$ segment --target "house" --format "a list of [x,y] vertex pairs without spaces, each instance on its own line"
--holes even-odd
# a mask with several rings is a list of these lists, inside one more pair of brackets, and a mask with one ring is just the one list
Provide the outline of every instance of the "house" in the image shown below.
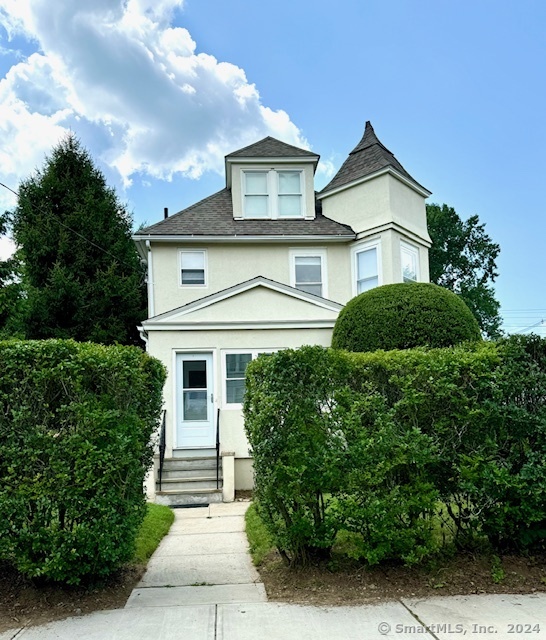
[[252,464],[244,431],[242,411],[246,365],[261,353],[310,344],[329,346],[338,311],[355,295],[378,285],[404,281],[429,281],[428,252],[430,241],[426,224],[425,199],[431,193],[417,182],[377,138],[370,122],[366,122],[365,134],[328,185],[317,194],[314,189],[314,176],[320,156],[269,137],[225,156],[226,186],[217,193],[134,234],[140,255],[147,263],[149,316],[140,329],[150,354],[160,359],[169,370],[165,389],[164,454],[160,484],[157,467],[147,486],[151,498],[171,504],[222,500],[222,491],[216,482],[217,448],[223,472],[223,500],[233,499],[234,490],[253,488]]

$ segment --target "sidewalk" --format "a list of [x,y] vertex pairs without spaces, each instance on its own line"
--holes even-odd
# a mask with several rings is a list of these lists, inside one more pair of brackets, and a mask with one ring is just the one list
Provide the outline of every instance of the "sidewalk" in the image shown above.
[[0,640],[174,640],[377,640],[397,637],[402,640],[452,640],[457,637],[494,638],[498,640],[533,639],[546,640],[546,594],[441,597],[423,600],[406,600],[351,607],[316,607],[267,602],[265,591],[250,560],[244,528],[244,514],[249,503],[230,503],[201,508],[175,510],[176,520],[149,563],[148,570],[123,609],[99,612],[38,627],[13,630],[0,635]]

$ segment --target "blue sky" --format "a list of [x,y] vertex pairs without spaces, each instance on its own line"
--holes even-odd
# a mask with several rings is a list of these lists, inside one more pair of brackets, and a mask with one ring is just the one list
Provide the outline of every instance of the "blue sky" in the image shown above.
[[[492,238],[502,246],[496,290],[508,325],[516,331],[546,319],[546,204],[544,194],[546,167],[546,5],[543,1],[463,0],[456,3],[438,0],[340,0],[336,3],[319,0],[276,0],[275,4],[238,0],[97,0],[89,4],[74,0],[0,0],[0,180],[13,188],[43,162],[44,155],[68,129],[76,132],[132,212],[136,224],[159,221],[165,206],[173,213],[223,187],[223,155],[267,135],[314,149],[322,159],[315,186],[322,187],[360,139],[366,120],[371,120],[377,134],[415,179],[434,192],[430,201],[450,204],[464,218],[477,213]],[[11,207],[10,193],[2,190],[0,206]]]

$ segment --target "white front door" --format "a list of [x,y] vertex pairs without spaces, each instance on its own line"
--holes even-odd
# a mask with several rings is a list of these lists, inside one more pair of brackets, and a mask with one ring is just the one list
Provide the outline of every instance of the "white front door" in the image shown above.
[[208,353],[183,354],[177,354],[176,372],[177,396],[177,422],[176,447],[181,448],[215,447],[215,438],[212,354]]

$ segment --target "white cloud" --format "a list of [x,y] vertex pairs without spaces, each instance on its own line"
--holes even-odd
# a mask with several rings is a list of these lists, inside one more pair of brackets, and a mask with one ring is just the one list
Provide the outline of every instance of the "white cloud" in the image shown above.
[[174,13],[183,8],[183,0],[96,0],[92,3],[83,3],[79,0],[0,0],[0,17],[8,33],[23,35],[38,47],[38,51],[13,67],[0,83],[0,131],[3,136],[3,147],[0,151],[0,176],[18,181],[41,163],[44,155],[70,126],[87,124],[102,133],[102,159],[116,169],[127,186],[134,174],[169,180],[177,173],[196,178],[208,170],[223,172],[223,155],[269,134],[299,146],[309,146],[286,112],[273,110],[262,104],[257,88],[247,80],[244,70],[205,53],[196,53],[196,44],[188,31],[172,22]]
[[0,236],[0,261],[8,258],[14,253],[15,249],[15,245],[9,237],[5,236]]

